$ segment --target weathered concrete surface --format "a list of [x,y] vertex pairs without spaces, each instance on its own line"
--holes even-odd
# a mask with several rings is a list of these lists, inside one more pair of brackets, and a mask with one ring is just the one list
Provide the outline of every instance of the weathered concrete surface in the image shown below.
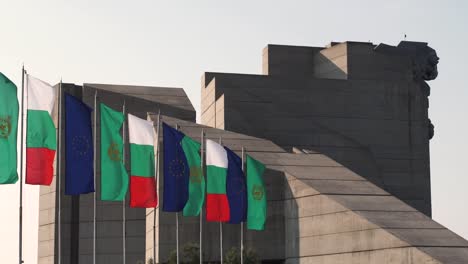
[[[333,160],[322,154],[294,154],[286,152],[268,140],[259,139],[224,130],[220,130],[164,116],[163,120],[173,126],[178,125],[182,131],[196,140],[200,140],[201,129],[205,130],[208,138],[214,139],[223,138],[223,144],[239,153],[243,143],[249,154],[268,166],[264,177],[267,186],[268,216],[266,231],[261,232],[246,231],[246,245],[255,249],[264,261],[286,261],[286,263],[364,264],[385,263],[413,264],[420,263],[468,263],[468,242],[409,205]],[[155,228],[157,241],[165,241],[157,247],[158,261],[165,262],[169,253],[175,246],[174,214],[159,212],[159,221],[168,223]],[[217,223],[213,225],[204,222],[205,261],[219,261],[219,231]],[[198,218],[181,218],[181,246],[189,241],[198,242]],[[224,229],[229,234],[224,237],[225,250],[239,246],[239,226],[225,225]]]
[[[435,78],[434,56],[418,56],[425,44],[403,42],[397,47],[364,43],[333,43],[327,48],[297,47],[270,45],[264,50],[264,75],[206,73],[202,81],[202,121],[206,126],[194,124],[195,112],[182,90],[116,85],[86,84],[82,87],[66,83],[63,88],[93,106],[96,88],[100,100],[115,109],[121,108],[125,100],[128,112],[146,118],[148,112],[162,111],[164,121],[173,126],[177,123],[185,134],[199,141],[202,128],[210,139],[223,138],[223,144],[239,153],[244,146],[248,153],[267,165],[265,180],[267,186],[268,216],[266,230],[262,232],[245,231],[245,246],[255,249],[262,260],[272,262],[338,264],[401,263],[405,264],[468,263],[468,242],[430,219],[430,185],[429,152],[430,124],[427,113],[429,89],[425,81]],[[52,187],[41,187],[40,206],[39,263],[57,263],[57,198],[61,197],[62,263],[92,263],[92,194],[78,197],[57,196],[58,187],[54,180]],[[175,247],[175,215],[155,210],[126,209],[127,226],[127,263],[145,262],[155,254],[157,263],[164,262]],[[122,263],[122,206],[118,203],[107,203],[98,200],[97,263]],[[203,222],[204,260],[212,262],[219,261],[219,224]],[[199,240],[199,217],[180,217],[180,246]],[[223,228],[225,254],[231,247],[240,247],[240,226],[225,224]],[[98,191],[100,169],[98,163]],[[155,120],[154,112],[149,118]]]
[[327,48],[268,45],[263,51],[263,75],[256,75],[206,72],[202,78],[201,121],[205,125],[269,139],[287,150],[296,148],[307,153],[319,152],[326,155],[426,214],[431,216],[429,140],[432,134],[431,125],[428,115],[428,103],[429,87],[425,81],[436,77],[436,65],[428,59],[436,57],[426,43],[402,42],[397,48],[382,44],[378,46],[369,43],[345,42],[333,44]]
[[436,78],[438,57],[426,43],[402,42],[396,47],[357,42],[331,43],[326,48],[268,45],[263,52],[263,75],[234,74],[206,72],[202,78],[201,119],[204,125],[267,139],[297,154],[254,152],[254,156],[266,163],[269,167],[283,173],[286,181],[284,189],[285,245],[285,260],[291,263],[468,263],[466,241],[430,219],[431,211],[429,140],[433,135],[433,127],[428,117],[430,88],[425,81]]

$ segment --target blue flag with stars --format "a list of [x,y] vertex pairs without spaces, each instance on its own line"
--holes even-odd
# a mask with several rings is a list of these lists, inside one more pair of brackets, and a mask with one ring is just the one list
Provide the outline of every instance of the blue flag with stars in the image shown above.
[[65,195],[76,195],[90,193],[95,191],[93,161],[94,154],[91,115],[93,110],[80,100],[70,95],[65,93],[65,155],[66,153],[65,162]]
[[163,206],[163,211],[168,212],[178,212],[183,210],[188,199],[189,193],[188,189],[189,187],[189,172],[190,168],[181,143],[185,135],[179,131],[163,123],[163,135],[164,173]]
[[242,168],[242,161],[240,157],[236,155],[233,151],[226,147],[224,147],[227,153],[228,161],[228,167],[226,183],[226,191],[228,199],[230,213],[230,217],[229,224],[238,224],[246,221],[247,215],[247,209],[246,180]]

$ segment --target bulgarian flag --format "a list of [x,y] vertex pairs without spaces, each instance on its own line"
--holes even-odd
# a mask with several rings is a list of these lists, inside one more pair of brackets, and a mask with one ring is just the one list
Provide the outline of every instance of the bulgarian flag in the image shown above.
[[206,159],[207,181],[206,213],[206,220],[213,222],[228,222],[230,219],[230,213],[226,187],[227,174],[228,170],[228,158],[227,153],[223,146],[211,140],[206,139]]
[[155,176],[155,166],[154,143],[153,122],[141,119],[128,113],[129,137],[131,161],[130,194],[130,207],[147,208],[153,208],[157,206],[157,198]]
[[27,121],[26,144],[26,177],[25,181],[27,184],[40,185],[50,185],[53,178],[53,166],[56,150],[56,129],[52,117],[52,112],[54,107],[56,94],[54,87],[45,82],[26,74],[27,80],[26,79],[28,97],[27,102]]

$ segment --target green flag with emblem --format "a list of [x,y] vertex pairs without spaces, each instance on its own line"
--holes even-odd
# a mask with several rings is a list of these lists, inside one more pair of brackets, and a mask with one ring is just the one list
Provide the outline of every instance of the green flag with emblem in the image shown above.
[[265,170],[265,165],[248,155],[246,155],[247,158],[246,163],[248,199],[247,222],[247,228],[251,230],[264,230],[264,228],[267,216],[267,206],[266,191],[264,183],[262,178]]
[[19,105],[17,97],[17,86],[4,75],[0,72],[0,184],[11,184],[16,183],[18,179],[17,166],[17,137],[18,123]]
[[200,149],[200,144],[189,137],[185,136],[184,137],[181,142],[182,147],[190,169],[189,172],[189,197],[183,211],[183,216],[197,216],[199,215],[204,202],[205,192],[205,181],[202,170],[201,166]]
[[116,111],[101,103],[100,105],[101,127],[101,200],[110,201],[122,201],[125,199],[129,183],[129,178],[123,162],[123,140],[120,131],[124,121],[124,116],[122,112]]

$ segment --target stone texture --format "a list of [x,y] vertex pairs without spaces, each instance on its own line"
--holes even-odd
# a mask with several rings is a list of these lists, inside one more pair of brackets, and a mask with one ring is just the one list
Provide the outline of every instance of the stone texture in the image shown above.
[[[428,93],[421,87],[428,87],[420,71],[433,65],[429,62],[420,62],[431,55],[431,49],[424,43],[402,42],[398,47],[378,46],[364,42],[333,43],[327,48],[268,45],[263,52],[263,75],[220,73],[204,73],[202,85],[202,106],[201,121],[206,125],[268,139],[289,151],[294,147],[306,153],[315,152],[324,154],[385,190],[415,207],[426,215],[431,216],[429,149]],[[214,109],[220,99],[223,104],[223,110]]]
[[[267,185],[268,211],[268,220],[266,230],[262,232],[246,232],[245,244],[255,249],[264,261],[285,261],[289,263],[454,263],[442,261],[449,258],[448,252],[452,252],[456,260],[468,260],[464,255],[468,247],[468,242],[451,232],[422,213],[340,164],[322,154],[288,153],[275,148],[271,141],[247,137],[257,143],[247,152],[268,166],[264,177]],[[164,116],[162,118],[171,125],[179,124],[181,130],[198,136],[202,130],[207,131],[207,137],[219,137],[232,139],[226,147],[237,146],[246,136],[224,130],[219,130]],[[162,213],[159,220],[158,239],[163,242],[158,246],[159,261],[165,261],[170,251],[175,248],[174,216]],[[205,261],[219,261],[219,224],[204,222]],[[198,218],[186,218],[181,220],[181,246],[188,241],[198,241]],[[224,225],[225,252],[231,246],[238,246],[239,240],[238,229]],[[437,247],[445,249],[437,252],[423,249]]]
[[[333,43],[325,48],[270,45],[263,51],[263,75],[205,73],[202,79],[201,125],[194,123],[195,113],[183,90],[132,86],[88,84],[81,87],[66,83],[65,90],[79,97],[92,106],[96,89],[100,100],[118,110],[125,100],[128,112],[156,122],[156,114],[160,109],[162,120],[172,126],[179,125],[180,130],[196,140],[205,132],[207,138],[217,140],[222,137],[223,144],[239,154],[242,148],[267,166],[264,177],[268,202],[266,230],[261,232],[244,230],[244,247],[255,249],[262,262],[275,263],[366,264],[375,263],[431,264],[448,263],[468,263],[468,242],[431,219],[428,117],[426,80],[435,78],[437,70],[431,50],[425,43],[402,42],[398,47],[355,42]],[[92,263],[93,196],[69,197],[56,195],[60,185],[40,188],[39,263],[57,263],[58,211],[61,217],[62,263]],[[153,210],[126,209],[126,263],[144,263],[154,257],[157,263],[165,262],[176,247],[175,214],[162,212],[159,207]],[[97,201],[97,263],[122,263],[122,204]],[[220,258],[219,224],[202,221],[204,262],[218,262]],[[199,242],[200,217],[179,217],[179,246]],[[222,224],[224,255],[231,248],[240,246],[240,225]],[[159,187],[160,203],[164,203],[162,197],[163,191]],[[162,186],[164,180],[159,176],[158,186]],[[96,169],[99,177],[99,163]]]

